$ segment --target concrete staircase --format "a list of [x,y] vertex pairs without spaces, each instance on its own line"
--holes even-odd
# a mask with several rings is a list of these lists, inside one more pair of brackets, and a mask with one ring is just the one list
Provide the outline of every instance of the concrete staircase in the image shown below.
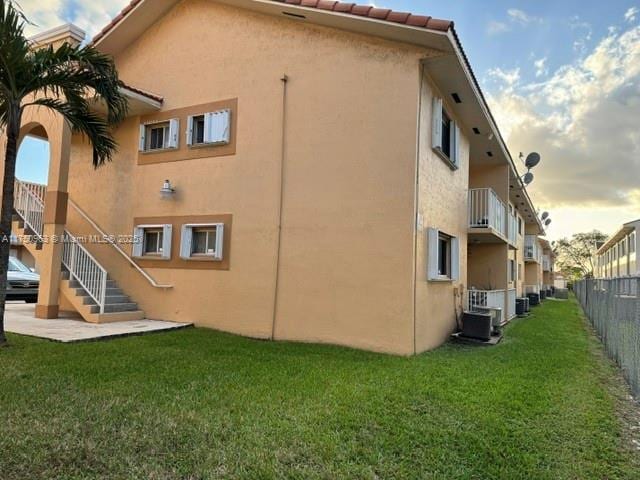
[[69,271],[63,268],[60,290],[65,297],[88,323],[104,323],[144,319],[145,315],[143,311],[139,309],[138,305],[134,302],[121,290],[113,279],[108,279],[105,300],[104,312],[100,314],[100,307],[76,279],[70,279]]
[[[65,242],[63,246],[63,253],[60,288],[61,304],[63,299],[83,317],[85,321],[92,323],[103,323],[145,319],[145,314],[118,286],[108,273],[88,251],[85,247],[75,241],[73,236],[65,230]],[[14,217],[12,223],[12,234],[32,237],[33,242],[23,242],[23,246],[29,251],[37,263],[41,261],[43,243],[42,238],[43,232],[33,229],[43,229],[44,196],[45,186],[16,180]],[[86,286],[93,291],[91,295],[78,280],[83,278]],[[73,268],[74,274],[70,274],[69,268]],[[96,300],[100,299],[100,305]]]

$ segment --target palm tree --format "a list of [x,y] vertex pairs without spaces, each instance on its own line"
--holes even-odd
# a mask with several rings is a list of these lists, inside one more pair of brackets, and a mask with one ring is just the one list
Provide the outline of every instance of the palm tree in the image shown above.
[[[64,44],[55,49],[51,46],[39,48],[34,48],[24,34],[24,27],[28,22],[21,10],[10,0],[0,0],[0,126],[6,135],[6,146],[0,220],[0,345],[7,344],[4,329],[4,318],[12,216],[14,204],[14,186],[16,159],[22,115],[24,108],[38,106],[55,111],[64,117],[74,131],[83,134],[93,146],[93,163],[96,168],[110,160],[117,146],[109,128],[126,116],[127,102],[120,89],[122,85],[112,59],[90,46],[75,46]],[[90,106],[97,100],[103,101],[107,108],[106,119],[91,111]]]

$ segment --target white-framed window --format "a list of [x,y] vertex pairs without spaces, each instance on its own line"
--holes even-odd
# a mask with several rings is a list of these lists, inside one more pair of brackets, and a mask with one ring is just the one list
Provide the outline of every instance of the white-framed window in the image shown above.
[[455,169],[459,168],[460,158],[460,131],[459,127],[445,109],[441,98],[434,97],[432,111],[432,148]]
[[515,282],[517,277],[517,264],[515,260],[513,259],[509,259],[509,282]]
[[144,152],[150,152],[178,148],[179,119],[169,119],[169,120],[142,124],[140,125],[139,142],[139,151]]
[[205,113],[188,117],[187,134],[187,145],[192,146],[217,145],[224,145],[230,143],[231,117],[231,112],[229,109],[218,110],[218,111]]
[[223,260],[224,227],[224,223],[212,223],[208,224],[182,224],[180,254],[181,258],[188,260]]
[[460,264],[459,259],[460,254],[459,249],[459,239],[433,228],[429,228],[427,232],[428,238],[428,255],[427,278],[431,281],[436,281],[451,280],[455,281],[459,279]]
[[635,232],[634,232],[629,235],[629,253],[635,253],[636,245]]
[[139,225],[134,228],[134,239],[132,256],[138,258],[146,258],[167,260],[171,258],[171,247],[172,225],[168,224],[160,224],[156,225]]

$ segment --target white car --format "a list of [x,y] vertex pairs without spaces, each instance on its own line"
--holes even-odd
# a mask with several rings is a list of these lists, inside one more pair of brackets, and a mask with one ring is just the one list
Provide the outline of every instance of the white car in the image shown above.
[[38,274],[34,272],[15,257],[9,257],[8,274],[8,278],[6,296],[6,300],[22,300],[28,303],[36,303],[38,294],[39,282],[40,278]]

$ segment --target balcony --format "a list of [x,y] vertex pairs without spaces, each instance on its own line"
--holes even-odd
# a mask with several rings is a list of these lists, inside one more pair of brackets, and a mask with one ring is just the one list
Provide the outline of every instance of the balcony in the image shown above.
[[469,240],[480,243],[502,243],[507,241],[507,210],[505,205],[500,199],[493,189],[489,188],[469,189]]
[[536,235],[526,235],[525,238],[524,256],[525,262],[532,262],[541,263],[542,259],[542,253]]

